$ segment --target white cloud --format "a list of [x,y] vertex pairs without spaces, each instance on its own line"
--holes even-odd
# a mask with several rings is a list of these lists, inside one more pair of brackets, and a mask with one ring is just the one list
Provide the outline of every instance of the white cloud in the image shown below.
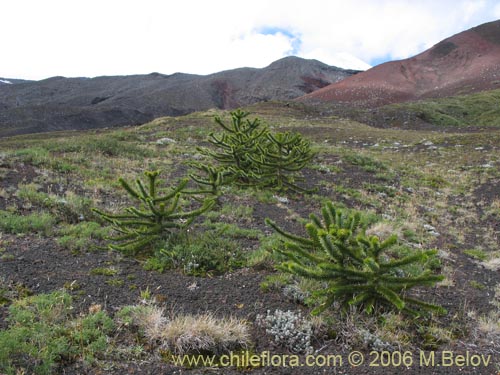
[[356,57],[346,52],[334,53],[330,53],[323,49],[317,49],[302,55],[302,57],[310,59],[315,59],[320,61],[326,64],[346,69],[362,70],[366,70],[372,67],[371,65]]
[[250,1],[218,0],[143,0],[139,2],[130,0],[5,0],[0,3],[1,22],[0,27],[2,58],[0,65],[0,77],[39,79],[55,75],[86,76],[148,73],[154,71],[169,74],[177,71],[202,74],[245,66],[263,67],[280,58],[293,53],[305,58],[314,58],[329,64],[354,64],[346,67],[358,68],[362,65],[383,58],[400,59],[416,54],[447,37],[478,24],[500,18],[500,0],[359,0],[355,1],[335,0],[256,0]]

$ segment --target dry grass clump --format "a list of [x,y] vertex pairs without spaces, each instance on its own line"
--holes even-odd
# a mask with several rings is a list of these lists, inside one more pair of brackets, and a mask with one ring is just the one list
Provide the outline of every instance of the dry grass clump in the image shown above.
[[155,341],[159,340],[162,331],[164,327],[167,323],[167,318],[163,314],[165,310],[153,305],[145,305],[143,306],[137,306],[132,311],[131,317],[132,316],[134,324],[138,326],[146,338],[151,341]]
[[495,336],[497,339],[500,338],[500,311],[492,311],[487,315],[479,317],[479,330],[491,336]]
[[500,270],[500,257],[495,257],[481,263],[485,268],[492,271],[496,271]]
[[250,336],[247,325],[240,320],[232,317],[219,319],[211,314],[208,313],[200,315],[182,315],[176,317],[165,325],[161,333],[161,338],[164,346],[176,353],[201,352],[208,351],[214,353],[220,353],[246,346],[250,340]]
[[190,353],[208,353],[219,354],[247,346],[250,341],[249,328],[245,321],[233,317],[225,318],[219,318],[209,313],[194,315],[179,315],[168,318],[164,316],[164,310],[154,305],[139,305],[129,309],[129,316],[131,323],[137,326],[146,339],[159,345],[162,350],[166,350],[179,355]]

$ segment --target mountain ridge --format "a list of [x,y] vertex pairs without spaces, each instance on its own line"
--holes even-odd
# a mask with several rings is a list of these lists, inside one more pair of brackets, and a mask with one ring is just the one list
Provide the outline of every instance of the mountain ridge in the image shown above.
[[6,136],[45,131],[96,128],[141,124],[161,116],[176,116],[212,108],[231,109],[267,100],[291,100],[359,72],[330,66],[316,60],[308,60],[297,57],[286,57],[272,63],[264,68],[239,68],[206,75],[179,73],[168,75],[153,73],[145,75],[86,77],[74,78],[52,77],[39,81],[26,81],[13,84],[4,84],[0,86],[0,136]]
[[333,102],[365,107],[376,107],[392,103],[402,102],[420,99],[445,97],[453,95],[466,94],[493,89],[500,87],[500,20],[480,25],[447,38],[421,53],[407,59],[387,62],[374,67],[355,76],[329,85],[297,99],[301,101],[314,101]]

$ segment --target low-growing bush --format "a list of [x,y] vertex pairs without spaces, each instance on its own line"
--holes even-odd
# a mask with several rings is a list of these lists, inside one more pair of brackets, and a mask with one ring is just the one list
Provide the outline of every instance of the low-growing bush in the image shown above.
[[17,234],[38,233],[44,235],[50,235],[52,232],[56,221],[53,215],[46,213],[33,213],[25,216],[6,211],[0,210],[0,229],[8,233]]
[[245,258],[239,243],[234,240],[229,238],[219,231],[206,231],[189,237],[179,238],[170,241],[166,241],[165,246],[158,251],[154,256],[146,261],[145,269],[154,269],[161,272],[166,269],[181,269],[185,274],[198,276],[215,275],[222,274],[231,270],[242,267],[245,263]]
[[101,310],[99,306],[94,308],[95,311],[74,321],[70,324],[71,334],[71,339],[74,345],[78,347],[78,351],[83,360],[91,362],[97,358],[101,357],[108,349],[108,335],[112,334],[115,328],[115,324],[112,318],[109,317],[106,312]]
[[311,354],[313,351],[312,342],[314,331],[312,322],[304,318],[299,312],[276,310],[272,313],[268,309],[266,316],[261,315],[257,315],[256,320],[257,324],[265,328],[267,334],[272,335],[274,346],[283,347],[294,353],[306,353]]
[[369,156],[358,154],[352,154],[344,156],[344,160],[350,163],[350,164],[360,166],[364,171],[369,172],[374,172],[383,171],[387,170],[387,166],[386,166],[381,162]]
[[98,356],[103,355],[107,349],[107,335],[113,331],[114,324],[107,314],[99,309],[95,309],[88,314],[77,319],[72,319],[72,299],[70,295],[64,292],[57,291],[47,294],[43,294],[25,298],[15,301],[9,306],[8,328],[0,331],[0,371],[9,374],[27,373],[34,374],[53,374],[61,362],[73,361],[79,359],[90,362]]
[[56,240],[58,244],[72,251],[81,251],[95,248],[98,240],[102,240],[109,235],[109,228],[104,228],[99,224],[95,222],[82,222],[78,224],[67,225],[60,228],[58,232],[58,236]]
[[44,209],[50,212],[60,221],[73,224],[86,220],[92,219],[93,215],[92,210],[92,200],[83,196],[67,191],[64,196],[60,196],[53,194],[49,194],[39,190],[38,186],[34,184],[25,184],[20,186],[16,194],[18,198],[19,198],[30,205]]

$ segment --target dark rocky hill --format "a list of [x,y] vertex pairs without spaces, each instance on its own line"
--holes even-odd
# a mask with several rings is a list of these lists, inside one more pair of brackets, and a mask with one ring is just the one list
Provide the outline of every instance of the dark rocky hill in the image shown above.
[[86,129],[141,124],[160,116],[175,116],[211,108],[230,109],[266,100],[289,100],[309,93],[357,73],[357,71],[341,69],[324,64],[316,60],[307,60],[295,57],[288,57],[277,61],[265,68],[241,68],[203,76],[179,73],[168,75],[154,73],[147,75],[121,76],[108,76],[92,78],[74,78],[54,77],[39,81],[22,81],[3,79],[13,84],[5,83],[0,84],[0,136],[59,130]]
[[481,25],[455,35],[440,42],[431,48],[409,59],[387,62],[354,76],[316,91],[299,99],[305,101],[319,101],[335,103],[345,103],[358,106],[373,107],[394,103],[426,98],[436,98],[471,93],[493,89],[500,88],[500,20]]
[[18,79],[4,78],[0,77],[0,86],[5,85],[9,85],[21,83],[33,82],[33,81]]

